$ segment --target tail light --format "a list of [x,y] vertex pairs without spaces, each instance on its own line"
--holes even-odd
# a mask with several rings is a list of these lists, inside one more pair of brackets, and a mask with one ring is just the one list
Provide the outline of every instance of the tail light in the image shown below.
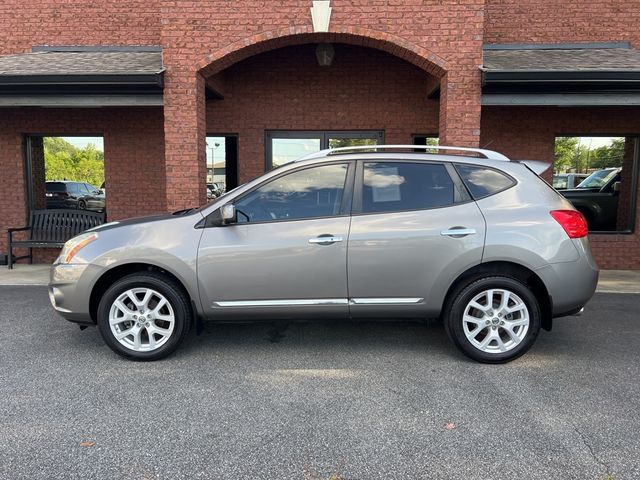
[[588,225],[586,219],[580,212],[573,210],[555,210],[550,212],[551,216],[561,225],[570,238],[581,238],[588,235]]

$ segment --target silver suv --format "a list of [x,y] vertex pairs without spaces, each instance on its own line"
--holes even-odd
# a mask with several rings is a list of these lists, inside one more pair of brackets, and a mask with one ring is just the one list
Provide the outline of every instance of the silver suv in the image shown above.
[[441,318],[453,343],[466,355],[481,362],[500,363],[519,357],[532,346],[541,328],[551,330],[552,318],[579,313],[594,292],[599,274],[589,251],[586,220],[571,204],[536,175],[548,167],[540,162],[512,161],[497,152],[453,147],[371,146],[322,151],[281,167],[227,193],[202,208],[102,225],[68,241],[51,269],[50,296],[52,304],[63,317],[82,326],[97,324],[106,343],[118,354],[137,360],[158,360],[175,350],[193,325],[198,326],[202,320],[225,321],[318,318]]

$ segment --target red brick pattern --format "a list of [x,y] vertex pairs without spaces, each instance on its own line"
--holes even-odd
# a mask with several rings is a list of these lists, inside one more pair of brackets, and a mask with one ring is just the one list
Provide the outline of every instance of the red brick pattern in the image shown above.
[[552,43],[629,41],[636,48],[640,48],[640,10],[638,0],[572,0],[487,0],[485,9],[486,13],[485,43]]
[[1,0],[0,5],[0,55],[29,52],[34,45],[158,45],[160,41],[160,0],[32,0]]

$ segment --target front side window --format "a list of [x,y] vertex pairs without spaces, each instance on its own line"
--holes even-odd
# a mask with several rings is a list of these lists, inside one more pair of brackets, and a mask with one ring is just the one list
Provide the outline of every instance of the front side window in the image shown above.
[[364,213],[376,213],[434,208],[448,206],[454,204],[454,184],[445,167],[440,164],[392,162],[366,162],[364,166],[362,209]]
[[464,183],[467,188],[475,200],[497,193],[510,187],[515,184],[514,180],[499,171],[486,167],[476,165],[458,164],[455,167]]
[[279,177],[252,191],[235,203],[238,223],[274,221],[281,220],[293,220],[334,216],[339,215],[343,196],[348,164],[331,164],[299,170]]

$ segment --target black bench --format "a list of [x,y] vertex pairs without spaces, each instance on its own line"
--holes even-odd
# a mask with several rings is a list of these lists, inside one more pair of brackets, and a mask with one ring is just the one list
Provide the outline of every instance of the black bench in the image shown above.
[[[55,209],[47,210],[33,210],[30,215],[29,223],[26,227],[8,229],[8,268],[11,269],[16,261],[28,257],[30,264],[33,260],[32,248],[51,248],[62,247],[66,241],[89,229],[104,223],[104,214],[85,210]],[[23,247],[29,249],[29,254],[18,257],[13,256],[13,247]],[[13,240],[13,232],[29,231],[29,237],[25,240]]]

